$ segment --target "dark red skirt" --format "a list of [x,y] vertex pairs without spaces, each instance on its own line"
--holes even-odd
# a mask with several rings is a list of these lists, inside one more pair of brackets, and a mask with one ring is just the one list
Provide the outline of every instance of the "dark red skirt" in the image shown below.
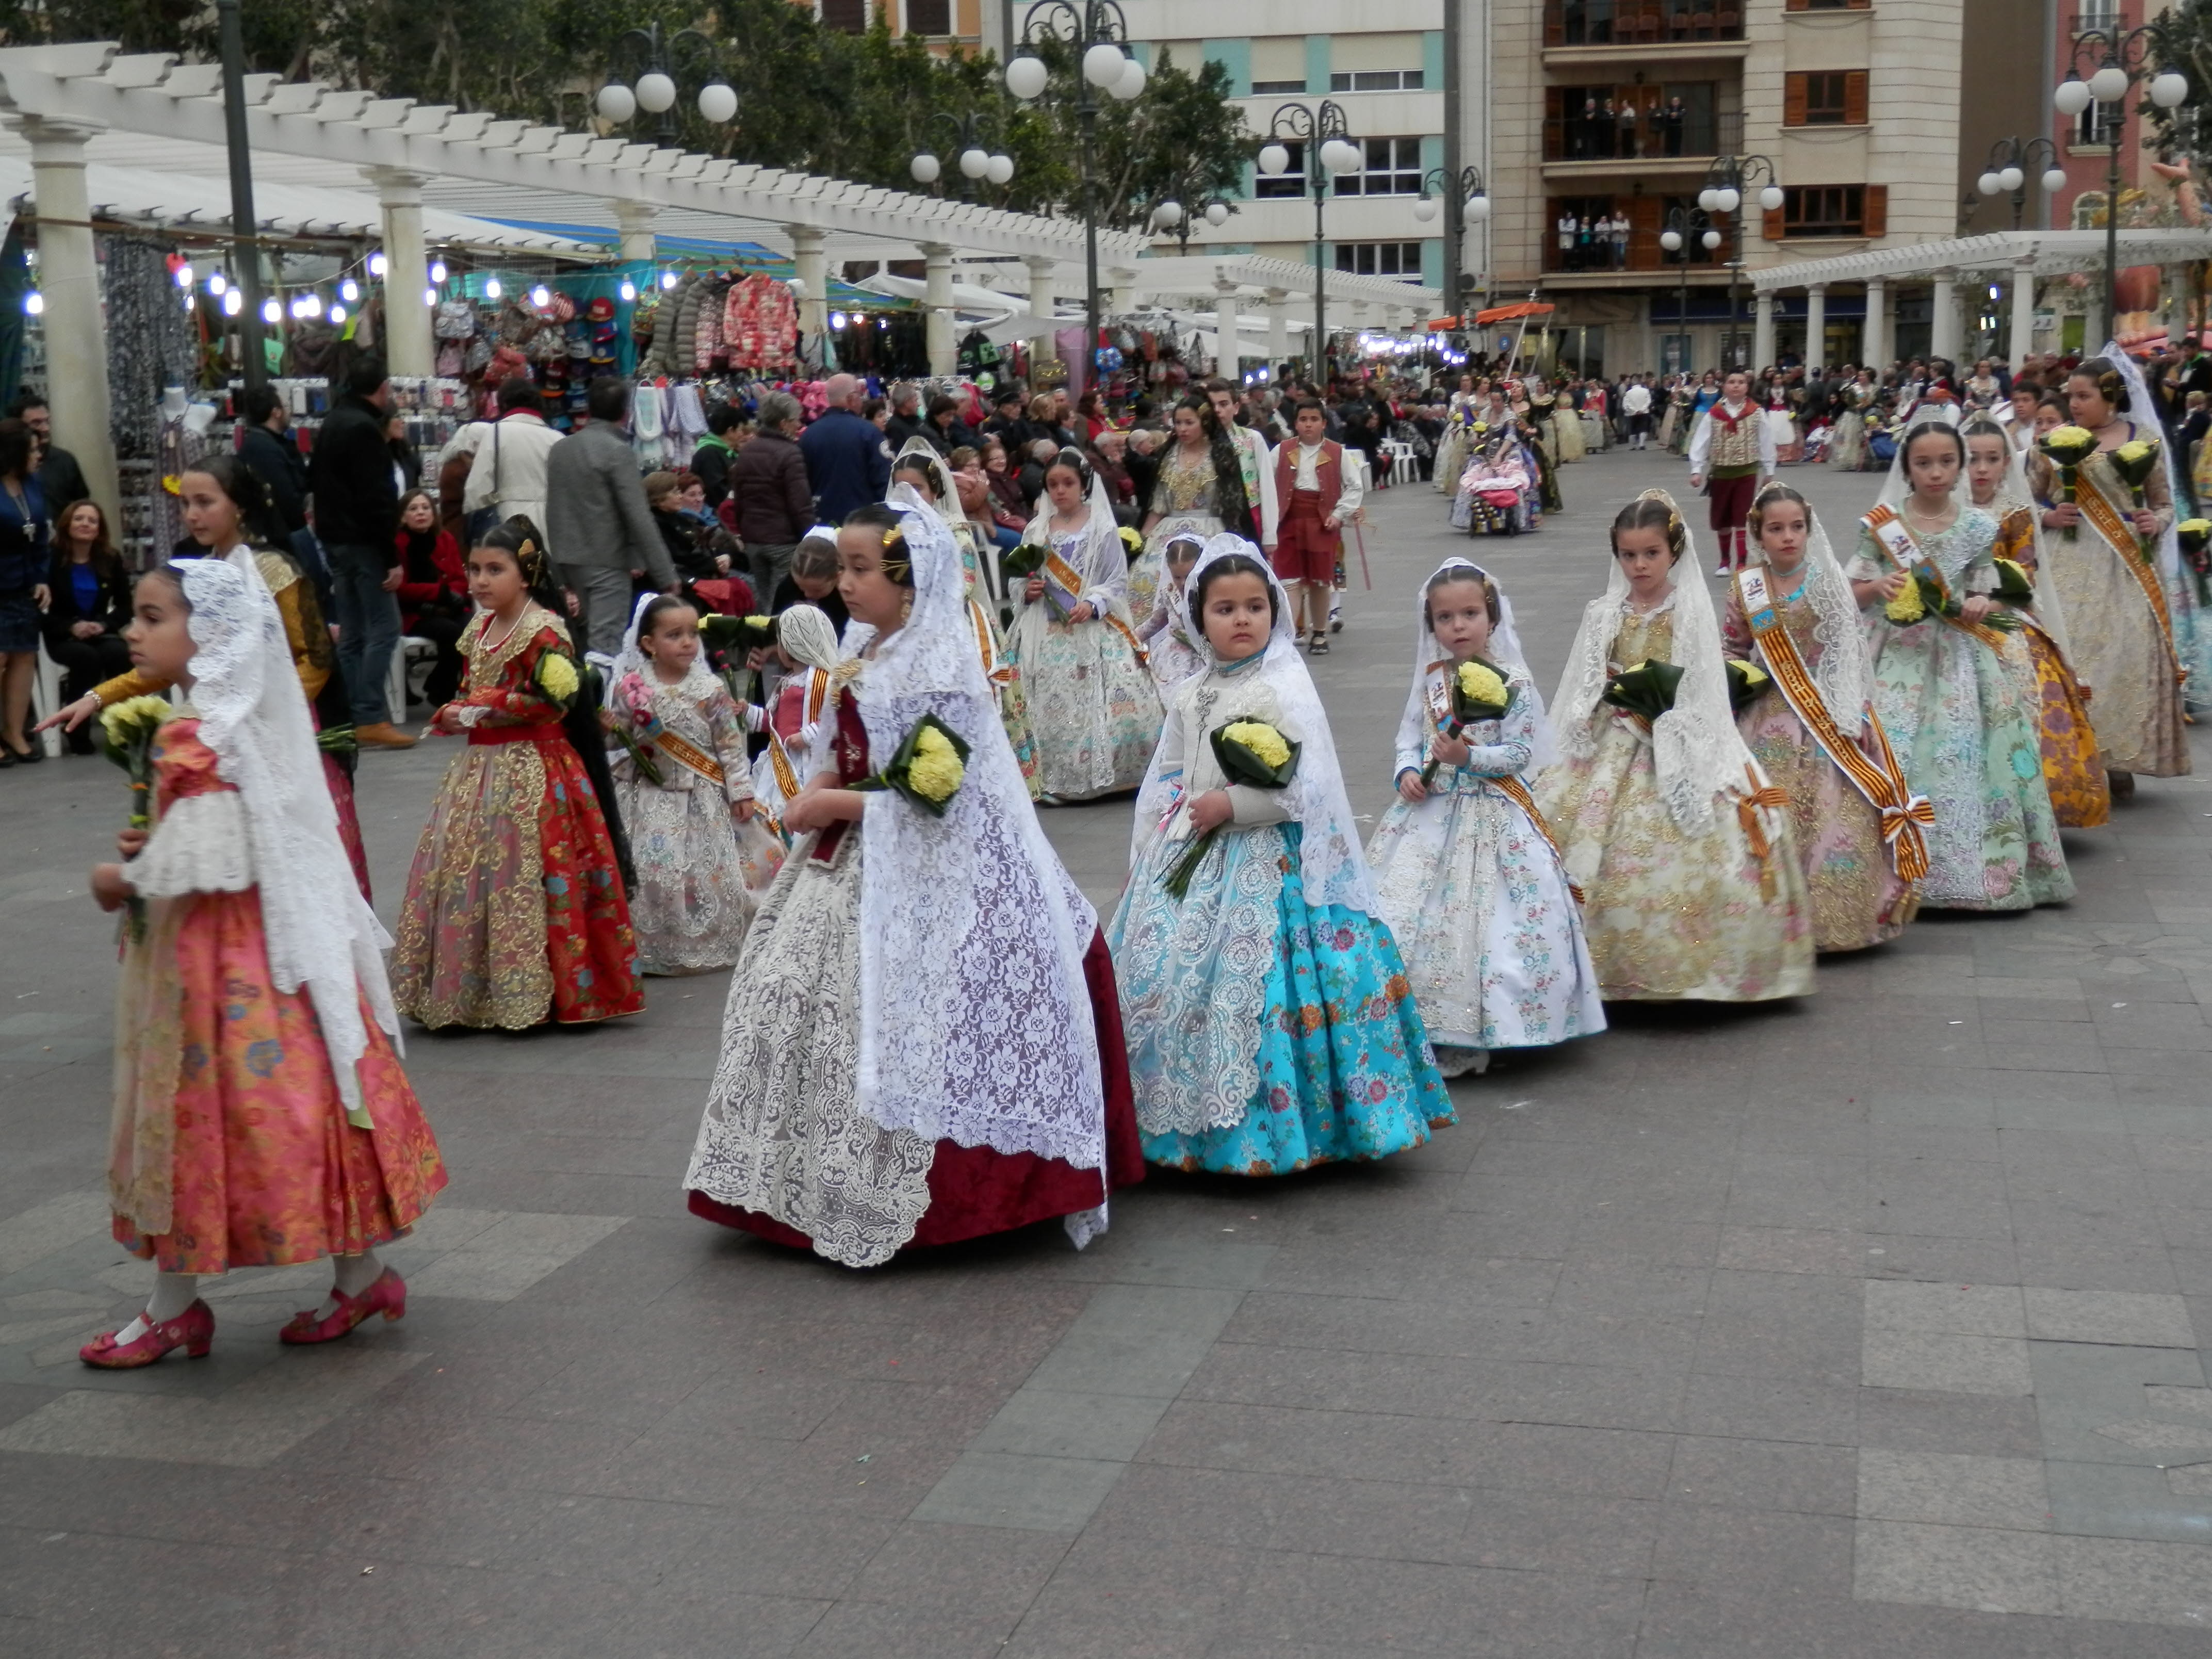
[[[1106,1166],[1102,1172],[1026,1152],[1009,1154],[988,1147],[964,1147],[947,1139],[938,1142],[928,1179],[929,1202],[906,1249],[954,1243],[1097,1207],[1111,1190],[1142,1180],[1144,1165],[1112,963],[1101,934],[1095,932],[1084,966],[1103,1075]],[[811,1239],[784,1223],[755,1211],[728,1206],[694,1189],[686,1194],[692,1214],[796,1249],[811,1249]]]

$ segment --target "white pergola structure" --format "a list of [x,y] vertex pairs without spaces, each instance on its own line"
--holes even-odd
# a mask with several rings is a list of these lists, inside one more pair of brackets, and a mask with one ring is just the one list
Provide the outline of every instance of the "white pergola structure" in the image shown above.
[[[952,283],[955,251],[1029,265],[1034,310],[1049,317],[1052,287],[1064,264],[1081,268],[1085,246],[1080,224],[686,152],[266,75],[246,76],[246,125],[257,184],[356,192],[367,183],[379,203],[387,295],[416,295],[427,286],[426,208],[489,219],[608,228],[618,258],[652,259],[658,232],[713,241],[752,240],[791,253],[802,286],[802,326],[822,331],[830,258],[925,260],[932,368],[953,368]],[[113,511],[115,489],[106,359],[87,169],[92,163],[222,182],[228,174],[219,66],[182,63],[173,54],[125,55],[112,42],[0,49],[0,153],[27,151],[40,233],[40,270],[56,441],[76,452],[98,497]],[[428,307],[396,302],[386,306],[386,358],[393,374],[428,375],[434,361]],[[1144,244],[1134,234],[1101,232],[1102,258],[1133,263]]]
[[[1866,320],[1860,356],[1865,364],[1883,365],[1893,355],[1889,310],[1892,284],[1923,281],[1933,289],[1930,355],[1956,361],[1960,350],[1960,281],[1993,280],[2009,284],[2011,366],[2018,370],[2029,348],[2037,277],[2101,270],[2106,259],[2106,234],[2102,228],[2003,232],[1871,249],[1832,258],[1781,263],[1751,271],[1755,322],[1753,362],[1761,366],[1774,361],[1773,301],[1778,291],[1802,288],[1808,294],[1808,371],[1817,369],[1825,334],[1826,295],[1832,283],[1863,283],[1866,295]],[[2212,258],[2212,228],[2120,229],[2117,234],[2118,264],[2172,266]],[[2093,318],[2084,337],[2100,343],[2112,319]]]

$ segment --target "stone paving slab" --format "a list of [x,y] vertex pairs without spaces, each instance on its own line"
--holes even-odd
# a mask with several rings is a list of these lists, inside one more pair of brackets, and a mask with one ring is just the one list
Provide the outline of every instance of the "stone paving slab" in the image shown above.
[[[1602,1038],[1499,1062],[1454,1090],[1462,1123],[1407,1158],[1263,1184],[1162,1174],[1115,1200],[1113,1231],[1079,1255],[1049,1226],[854,1274],[693,1220],[678,1188],[720,1030],[721,979],[652,981],[642,1017],[586,1034],[410,1036],[407,1063],[447,1150],[454,1184],[395,1260],[411,1283],[408,1318],[310,1354],[279,1349],[275,1328],[319,1288],[317,1268],[246,1274],[210,1290],[221,1326],[213,1357],[127,1375],[85,1372],[76,1343],[127,1316],[148,1274],[110,1241],[102,1194],[112,970],[109,930],[82,894],[124,807],[112,768],[68,759],[0,781],[13,858],[0,890],[0,1653],[29,1655],[884,1655],[1241,1659],[1423,1655],[2160,1659],[2212,1653],[2212,1089],[2211,778],[2148,781],[2109,830],[2068,836],[2079,899],[2026,917],[1929,918],[1887,948],[1823,963],[1814,997],[1759,1009],[1624,1009]],[[1415,584],[1449,552],[1498,571],[1547,686],[1605,567],[1610,509],[1652,483],[1681,489],[1679,461],[1607,454],[1566,470],[1569,510],[1531,538],[1465,542],[1425,489],[1378,497],[1367,538],[1376,586],[1348,596],[1348,629],[1316,669],[1362,822],[1384,809]],[[447,747],[364,757],[361,800],[381,914],[391,916]],[[1124,801],[1051,811],[1046,826],[1093,900],[1110,906],[1124,872]],[[1875,481],[1793,469],[1839,544]]]

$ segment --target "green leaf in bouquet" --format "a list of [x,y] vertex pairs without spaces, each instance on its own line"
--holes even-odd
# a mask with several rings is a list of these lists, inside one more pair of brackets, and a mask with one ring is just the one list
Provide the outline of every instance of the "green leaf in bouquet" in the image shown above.
[[963,781],[971,746],[934,714],[924,715],[904,738],[889,763],[878,773],[848,787],[860,793],[896,792],[933,817],[942,818]]
[[1295,774],[1302,745],[1266,722],[1242,719],[1227,722],[1209,734],[1216,760],[1231,781],[1262,788],[1279,788],[1287,786]]
[[1728,659],[1725,666],[1732,714],[1740,714],[1759,699],[1772,684],[1771,678],[1754,663],[1741,659]]

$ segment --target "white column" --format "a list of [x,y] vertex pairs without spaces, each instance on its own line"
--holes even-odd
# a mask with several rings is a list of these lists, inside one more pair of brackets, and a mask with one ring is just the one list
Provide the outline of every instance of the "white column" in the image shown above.
[[1240,379],[1239,349],[1237,334],[1237,284],[1231,281],[1217,279],[1216,325],[1218,342],[1216,374],[1233,384]]
[[39,222],[38,289],[45,301],[42,317],[53,443],[76,454],[94,499],[115,526],[122,521],[116,459],[110,430],[111,404],[105,331],[85,168],[85,144],[100,128],[32,118],[21,123],[31,144],[33,190]]
[[1103,274],[1104,292],[1102,297],[1102,329],[1112,316],[1127,313],[1133,308],[1134,292],[1139,273],[1132,268],[1114,268]]
[[2014,261],[2010,313],[2009,367],[2014,373],[2020,372],[2031,349],[2035,299],[2034,261],[2030,258]]
[[1775,339],[1772,292],[1762,289],[1754,295],[1754,333],[1751,367],[1755,374],[1773,362]]
[[950,376],[957,367],[952,288],[952,250],[948,245],[924,243],[921,246],[926,258],[926,337],[929,373],[933,376]]
[[386,263],[386,277],[385,356],[387,370],[395,376],[428,377],[434,364],[430,309],[422,299],[428,283],[421,194],[422,177],[396,169],[374,167],[367,170],[376,189],[383,214],[383,250]]
[[1808,288],[1806,349],[1806,374],[1808,380],[1820,374],[1825,367],[1826,288],[1825,284],[1814,284]]
[[2098,354],[2106,342],[2109,321],[2106,316],[2102,300],[2101,273],[2092,272],[2084,324],[2082,354],[2085,356]]
[[802,288],[799,309],[799,327],[803,335],[816,336],[828,331],[828,264],[825,249],[825,232],[811,227],[792,227],[791,233],[796,276]]
[[1934,272],[1931,295],[1930,355],[1956,362],[1960,349],[1960,320],[1954,270],[1943,270]]
[[619,238],[618,255],[622,261],[651,263],[658,258],[654,227],[659,210],[654,204],[634,200],[619,200],[615,204],[615,213]]
[[1862,365],[1874,369],[1878,376],[1891,358],[1887,290],[1884,278],[1870,276],[1865,285],[1865,316],[1862,331],[1861,355]]
[[1265,290],[1266,309],[1268,324],[1268,353],[1271,368],[1279,371],[1281,364],[1291,355],[1288,339],[1288,290],[1271,287]]
[[[1048,319],[1054,316],[1056,304],[1054,284],[1057,261],[1050,256],[1024,256],[1029,278],[1029,308],[1034,315]],[[1057,346],[1049,331],[1033,337],[1029,344],[1032,364],[1056,356]]]

